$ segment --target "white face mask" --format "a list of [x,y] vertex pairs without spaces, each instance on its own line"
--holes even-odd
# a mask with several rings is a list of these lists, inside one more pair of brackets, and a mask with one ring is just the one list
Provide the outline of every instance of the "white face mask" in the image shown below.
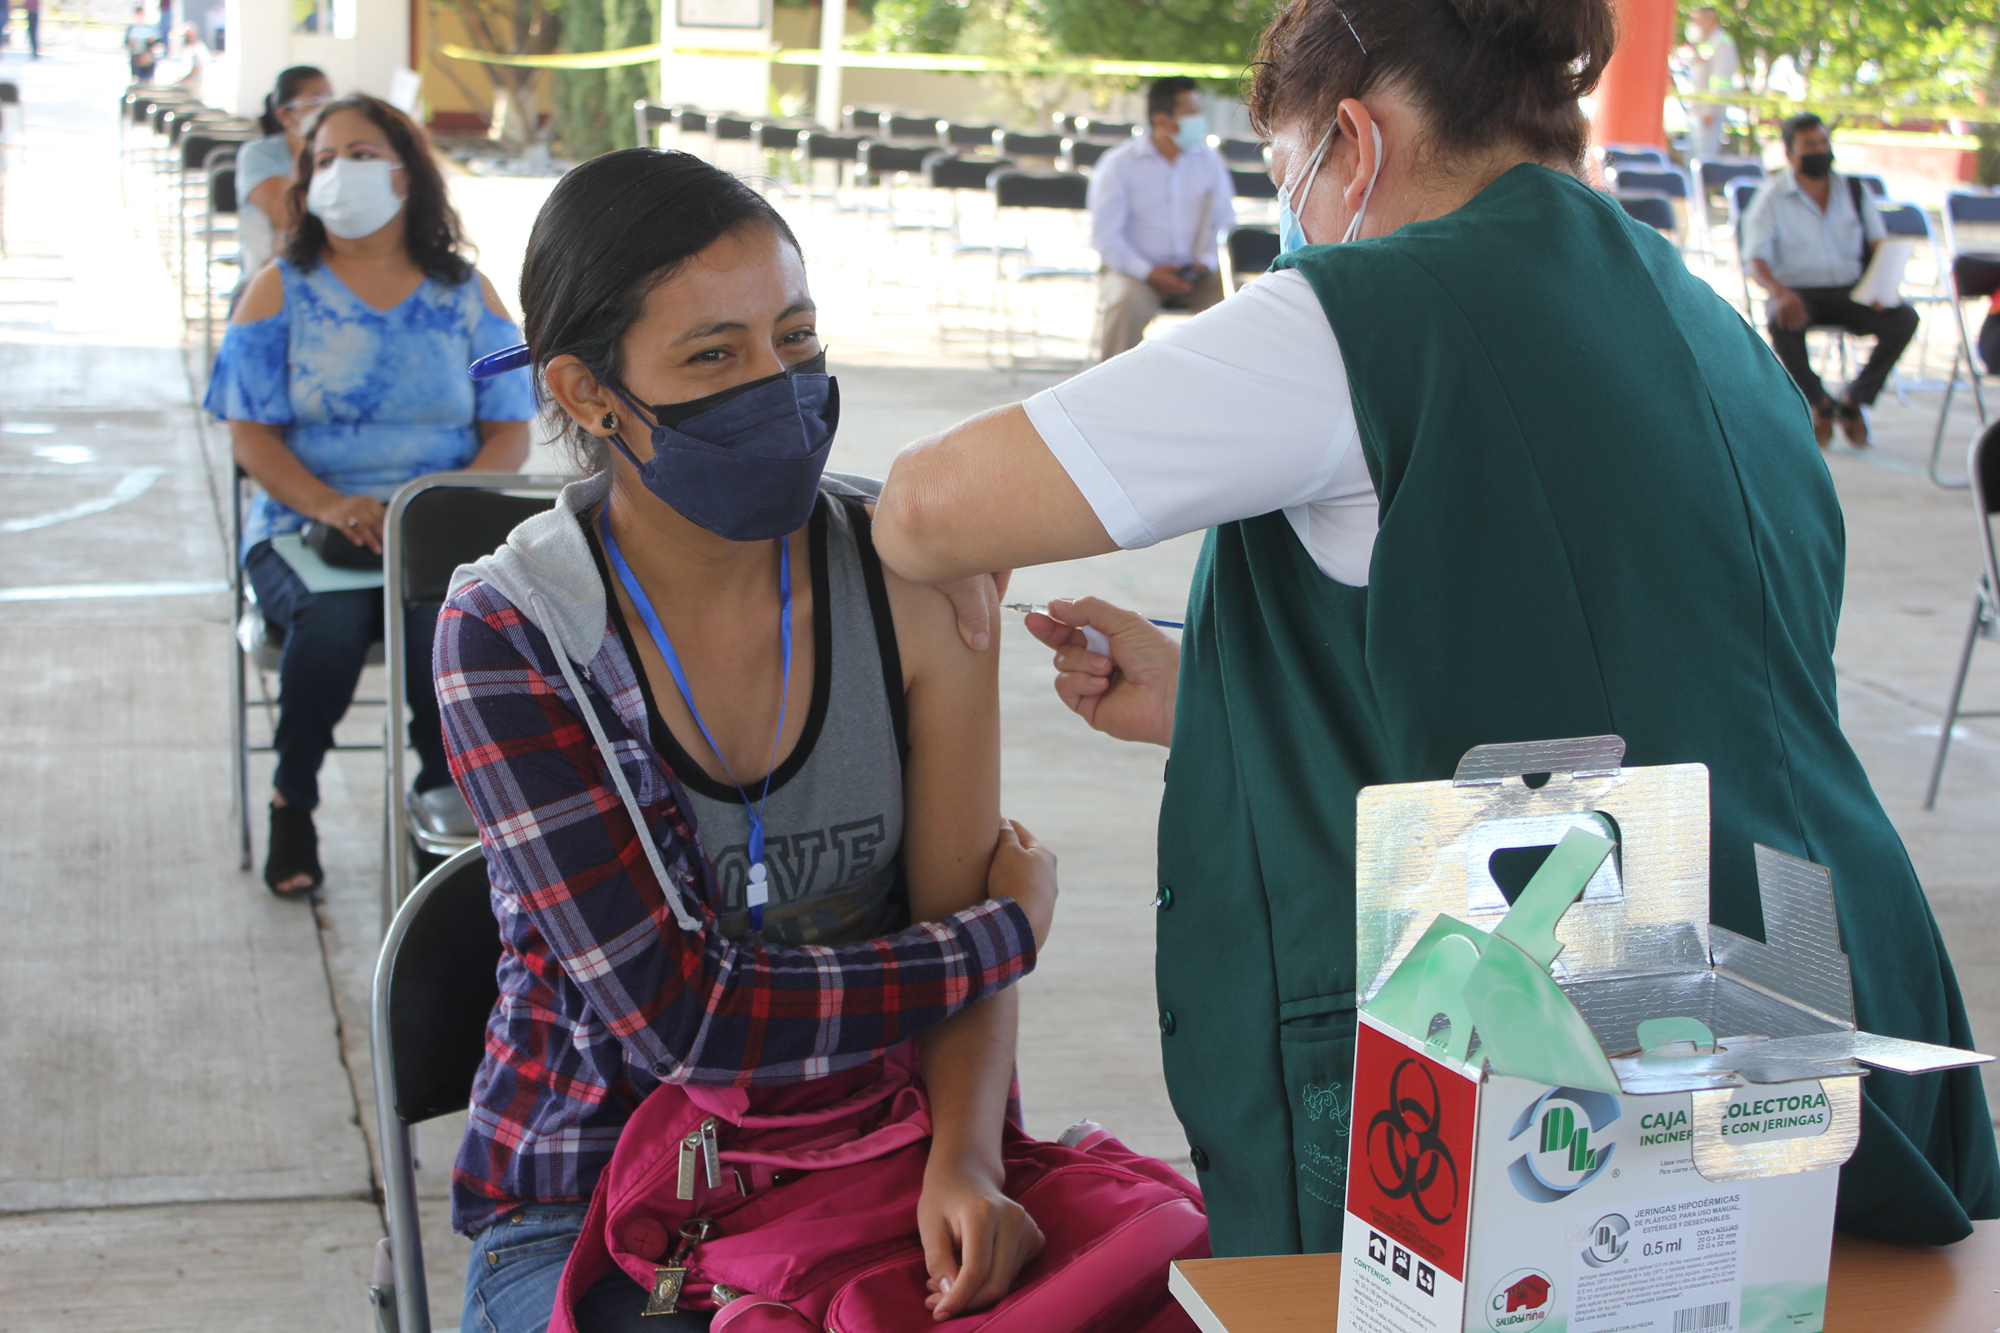
[[[1278,195],[1280,252],[1287,253],[1308,244],[1298,213],[1292,202],[1289,180],[1280,190]],[[1359,232],[1382,166],[1382,141],[1379,125],[1371,121],[1371,128],[1375,151],[1375,163],[1359,209],[1342,237],[1342,244],[1353,240]],[[1302,204],[1311,187],[1337,129],[1337,125],[1329,129],[1307,162],[1298,198]]]
[[326,166],[315,168],[307,197],[307,210],[320,219],[330,235],[350,241],[370,235],[390,223],[406,202],[395,194],[390,174],[397,164],[388,161],[338,158]]

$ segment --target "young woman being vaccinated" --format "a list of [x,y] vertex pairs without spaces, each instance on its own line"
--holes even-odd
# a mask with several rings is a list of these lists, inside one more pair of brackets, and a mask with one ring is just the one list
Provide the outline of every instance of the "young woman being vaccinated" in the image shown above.
[[[996,649],[967,650],[946,597],[884,573],[873,552],[866,489],[822,473],[839,414],[798,244],[777,212],[744,184],[688,155],[634,149],[600,157],[565,176],[536,221],[522,275],[525,345],[474,370],[530,364],[583,476],[493,556],[459,571],[437,632],[436,677],[452,770],[480,823],[503,940],[500,989],[454,1180],[454,1227],[474,1239],[463,1326],[502,1333],[544,1327],[593,1189],[638,1104],[664,1083],[762,1089],[853,1072],[916,1035],[935,1128],[916,1216],[940,1317],[994,1303],[1043,1245],[1034,1221],[1001,1191],[1001,1141],[1014,1067],[1016,981],[1048,931],[1056,893],[1053,857],[1000,815]],[[584,1327],[701,1328],[708,1317],[685,1312],[636,1322],[647,1292],[616,1271],[578,1304]]]

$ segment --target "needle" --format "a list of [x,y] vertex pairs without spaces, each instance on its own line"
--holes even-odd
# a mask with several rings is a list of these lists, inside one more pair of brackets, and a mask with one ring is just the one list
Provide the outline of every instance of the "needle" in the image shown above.
[[[1102,631],[1089,626],[1081,626],[1088,650],[1103,656],[1110,656],[1109,641]],[[1026,614],[1039,614],[1060,620],[1052,616],[1046,604],[1008,603],[1001,608]],[[1147,623],[1164,628],[1180,630],[1184,628],[1183,622],[1147,617]]]

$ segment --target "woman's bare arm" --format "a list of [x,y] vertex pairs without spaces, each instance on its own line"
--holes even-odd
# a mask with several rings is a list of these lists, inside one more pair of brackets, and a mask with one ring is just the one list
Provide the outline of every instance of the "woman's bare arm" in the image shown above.
[[289,196],[294,183],[289,177],[270,177],[260,183],[249,192],[247,202],[258,207],[271,221],[275,242],[274,249],[281,254],[289,240],[289,234],[298,221]]
[[[890,575],[888,583],[906,681],[910,750],[905,772],[904,864],[914,919],[934,921],[982,901],[988,893],[988,871],[1000,838],[997,643],[980,653],[968,653],[960,641],[951,605],[941,594]],[[1018,1271],[1040,1251],[1041,1237],[1032,1220],[1000,1191],[1005,1175],[999,1147],[1014,1071],[1017,996],[1012,988],[987,998],[927,1031],[919,1040],[932,1106],[934,1131],[919,1219],[939,1319],[989,1304],[1006,1293]]]

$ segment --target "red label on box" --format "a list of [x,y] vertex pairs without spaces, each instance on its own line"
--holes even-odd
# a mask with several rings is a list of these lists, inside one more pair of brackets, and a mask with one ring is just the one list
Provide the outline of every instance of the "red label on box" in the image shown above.
[[1346,1211],[1463,1282],[1478,1088],[1469,1078],[1363,1023],[1358,1032]]

